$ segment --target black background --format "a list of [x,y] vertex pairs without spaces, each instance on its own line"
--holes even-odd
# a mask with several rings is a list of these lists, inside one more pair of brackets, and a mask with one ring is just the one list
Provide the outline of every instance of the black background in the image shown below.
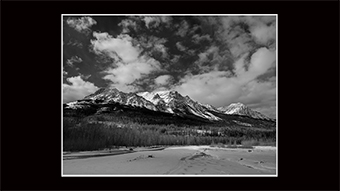
[[[105,2],[1,2],[1,189],[6,190],[123,190],[127,189],[150,190],[217,190],[316,190],[339,189],[339,74],[339,2],[331,2],[194,2]],[[278,14],[278,75],[278,132],[279,136],[278,163],[278,177],[170,177],[61,177],[61,97],[62,93],[61,82],[61,14],[85,14],[91,14],[196,14]]]

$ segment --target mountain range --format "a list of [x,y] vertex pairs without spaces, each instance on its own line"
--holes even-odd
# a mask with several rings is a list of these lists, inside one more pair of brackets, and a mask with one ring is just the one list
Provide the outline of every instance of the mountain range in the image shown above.
[[[216,108],[214,106],[207,104],[203,104],[193,100],[188,96],[183,96],[175,90],[168,90],[149,92],[127,93],[120,91],[112,86],[107,88],[101,88],[94,93],[84,97],[84,99],[71,102],[64,104],[64,108],[73,109],[88,107],[83,102],[99,105],[118,103],[122,105],[130,106],[138,108],[143,108],[157,112],[167,113],[182,116],[194,116],[211,121],[219,121],[223,120],[223,115],[233,115],[246,116],[255,119],[274,121],[276,121],[258,112],[253,110],[241,103],[233,103],[228,106]],[[99,112],[106,108],[100,108],[102,109],[97,111]]]

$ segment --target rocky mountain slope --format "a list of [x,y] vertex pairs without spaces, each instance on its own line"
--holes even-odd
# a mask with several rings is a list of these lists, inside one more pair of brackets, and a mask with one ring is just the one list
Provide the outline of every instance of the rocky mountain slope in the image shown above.
[[[158,112],[168,113],[170,114],[182,116],[194,116],[212,121],[219,121],[223,120],[220,114],[248,116],[255,119],[268,120],[273,120],[258,112],[252,110],[243,104],[241,103],[235,103],[225,107],[216,108],[208,104],[203,104],[193,100],[188,96],[183,96],[176,91],[172,90],[132,93],[124,93],[113,87],[101,88],[94,93],[83,98],[85,99],[70,102],[65,104],[64,107],[70,109],[76,109],[88,107],[89,104],[102,105],[116,103],[123,105],[146,109]],[[108,109],[100,107],[100,111]]]

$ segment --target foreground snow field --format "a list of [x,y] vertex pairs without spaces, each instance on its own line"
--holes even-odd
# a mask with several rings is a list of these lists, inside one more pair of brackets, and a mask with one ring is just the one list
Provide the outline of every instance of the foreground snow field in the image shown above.
[[276,147],[255,147],[255,149],[231,149],[206,146],[184,146],[182,147],[170,147],[163,150],[142,150],[135,152],[117,152],[113,155],[85,158],[69,158],[69,160],[63,160],[63,175],[152,175],[275,175],[276,173]]

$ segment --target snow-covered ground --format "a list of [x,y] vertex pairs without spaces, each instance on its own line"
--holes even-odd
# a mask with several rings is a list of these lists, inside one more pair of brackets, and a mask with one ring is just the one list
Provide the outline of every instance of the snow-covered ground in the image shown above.
[[136,176],[147,175],[159,175],[163,176],[176,175],[187,175],[191,176],[196,175],[257,175],[276,176],[276,154],[272,147],[256,147],[256,149],[223,149],[215,147],[205,146],[176,146],[170,147],[163,150],[143,150],[135,152],[106,156],[77,159],[63,160],[63,176],[76,175],[87,175],[91,176],[96,175]]
[[180,146],[168,147],[167,150],[176,149],[188,149],[193,150],[206,149],[213,148],[210,146],[201,145],[203,146],[190,145],[192,146]]
[[272,146],[254,146],[254,149],[259,150],[276,150],[276,147]]

